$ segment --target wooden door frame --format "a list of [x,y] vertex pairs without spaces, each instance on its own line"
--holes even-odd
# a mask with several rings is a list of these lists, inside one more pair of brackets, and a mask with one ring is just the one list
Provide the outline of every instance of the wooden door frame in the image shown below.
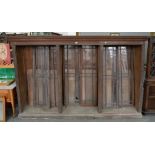
[[[13,46],[14,60],[16,73],[17,93],[18,99],[19,105],[18,103],[20,114],[24,109],[24,107],[27,103],[26,99],[23,97],[23,93],[24,87],[21,80],[19,80],[19,71],[18,71],[20,64],[19,60],[17,60],[16,47],[19,46],[30,46],[55,45],[61,46],[64,45],[94,45],[99,46],[98,49],[98,67],[99,67],[101,66],[100,61],[101,63],[100,56],[100,46],[107,45],[124,45],[122,46],[131,45],[137,45],[146,47],[146,42],[148,42],[148,37],[128,37],[130,36],[125,37],[119,36],[121,37],[97,36],[80,36],[76,37],[70,36],[52,36],[54,37],[48,36],[45,37],[41,36],[36,36],[38,37],[32,36],[8,36],[7,39],[8,43],[9,43]],[[103,105],[101,95],[99,95],[99,91],[102,83],[100,79],[101,77],[100,68],[98,68],[97,74],[98,78],[98,111],[102,112]],[[138,111],[141,111],[141,107],[140,105],[142,100],[143,74],[144,74],[143,67],[143,63],[142,61],[141,68],[141,74],[140,87],[141,101],[140,99],[138,103],[139,105],[139,109],[137,106]],[[60,100],[59,98],[59,111],[62,112],[62,105],[60,104],[63,99],[62,97]],[[58,68],[61,76],[62,74],[62,70],[61,61]],[[59,79],[59,87],[62,88],[62,80],[60,76]],[[62,90],[58,92],[61,96]],[[59,52],[60,58],[62,52]]]

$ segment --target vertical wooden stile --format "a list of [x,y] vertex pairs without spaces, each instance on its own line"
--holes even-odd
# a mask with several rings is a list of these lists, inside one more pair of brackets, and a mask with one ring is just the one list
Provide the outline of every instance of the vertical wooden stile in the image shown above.
[[50,70],[49,66],[50,68],[49,61],[49,46],[46,46],[45,49],[45,66],[44,73],[45,71],[45,76],[44,81],[45,79],[45,85],[44,86],[45,90],[44,93],[45,91],[46,104],[49,109],[51,107],[50,102],[50,91],[49,93],[50,89],[49,90],[50,82]]
[[32,88],[33,90],[32,89],[33,95],[33,105],[36,105],[36,75],[35,77],[36,73],[36,49],[37,48],[33,47],[32,53],[33,57],[32,55],[33,59],[33,63],[32,70]]
[[57,65],[58,79],[58,97],[59,95],[58,102],[58,112],[61,113],[62,113],[63,109],[63,105],[62,90],[62,50],[61,46],[56,46],[57,60]]
[[16,83],[17,87],[16,85],[17,95],[18,100],[19,112],[21,113],[23,111],[24,107],[22,103],[20,102],[22,102],[21,95],[21,87],[19,79],[20,78],[19,73],[18,67],[20,66],[17,56],[16,46],[14,44],[13,49],[13,53],[14,61],[15,69],[16,79]]
[[103,50],[103,46],[99,46],[98,49],[98,112],[101,113],[103,108],[103,58],[102,54]]

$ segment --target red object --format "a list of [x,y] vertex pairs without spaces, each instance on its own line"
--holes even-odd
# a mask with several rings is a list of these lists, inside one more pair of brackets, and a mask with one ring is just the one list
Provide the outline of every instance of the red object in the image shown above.
[[11,64],[10,48],[10,45],[8,44],[0,43],[0,65],[7,65]]

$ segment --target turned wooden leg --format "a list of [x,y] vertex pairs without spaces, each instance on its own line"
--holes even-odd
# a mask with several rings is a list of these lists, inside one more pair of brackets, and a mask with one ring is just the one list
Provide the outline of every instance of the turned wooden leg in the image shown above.
[[12,108],[13,116],[14,118],[16,114],[15,111],[15,104],[14,99],[13,90],[10,90],[10,95]]

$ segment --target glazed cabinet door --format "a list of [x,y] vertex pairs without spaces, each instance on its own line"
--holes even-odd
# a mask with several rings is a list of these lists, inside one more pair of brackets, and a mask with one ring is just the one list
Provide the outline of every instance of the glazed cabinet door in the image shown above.
[[134,103],[134,87],[133,78],[134,80],[133,74],[134,76],[133,67],[133,58],[132,49],[128,47],[124,46],[100,46],[98,52],[98,103],[99,111],[101,112],[103,108],[111,108],[129,106]]
[[64,65],[63,63],[64,71],[64,89],[64,103],[66,106],[69,105],[75,105],[79,103],[79,87],[78,82],[79,84],[78,71],[78,67],[79,55],[78,57],[79,47],[77,46],[65,46],[64,51]]
[[83,106],[97,106],[97,46],[82,46],[80,53],[80,104]]
[[32,81],[33,89],[33,105],[36,106],[48,107],[49,108],[53,107],[57,107],[61,109],[62,101],[62,58],[61,60],[62,55],[62,51],[61,51],[59,46],[38,46],[33,48],[33,64],[32,75],[33,83]]
[[64,53],[64,91],[65,105],[73,105],[90,106],[97,105],[97,56],[96,47],[94,46],[65,46]]

